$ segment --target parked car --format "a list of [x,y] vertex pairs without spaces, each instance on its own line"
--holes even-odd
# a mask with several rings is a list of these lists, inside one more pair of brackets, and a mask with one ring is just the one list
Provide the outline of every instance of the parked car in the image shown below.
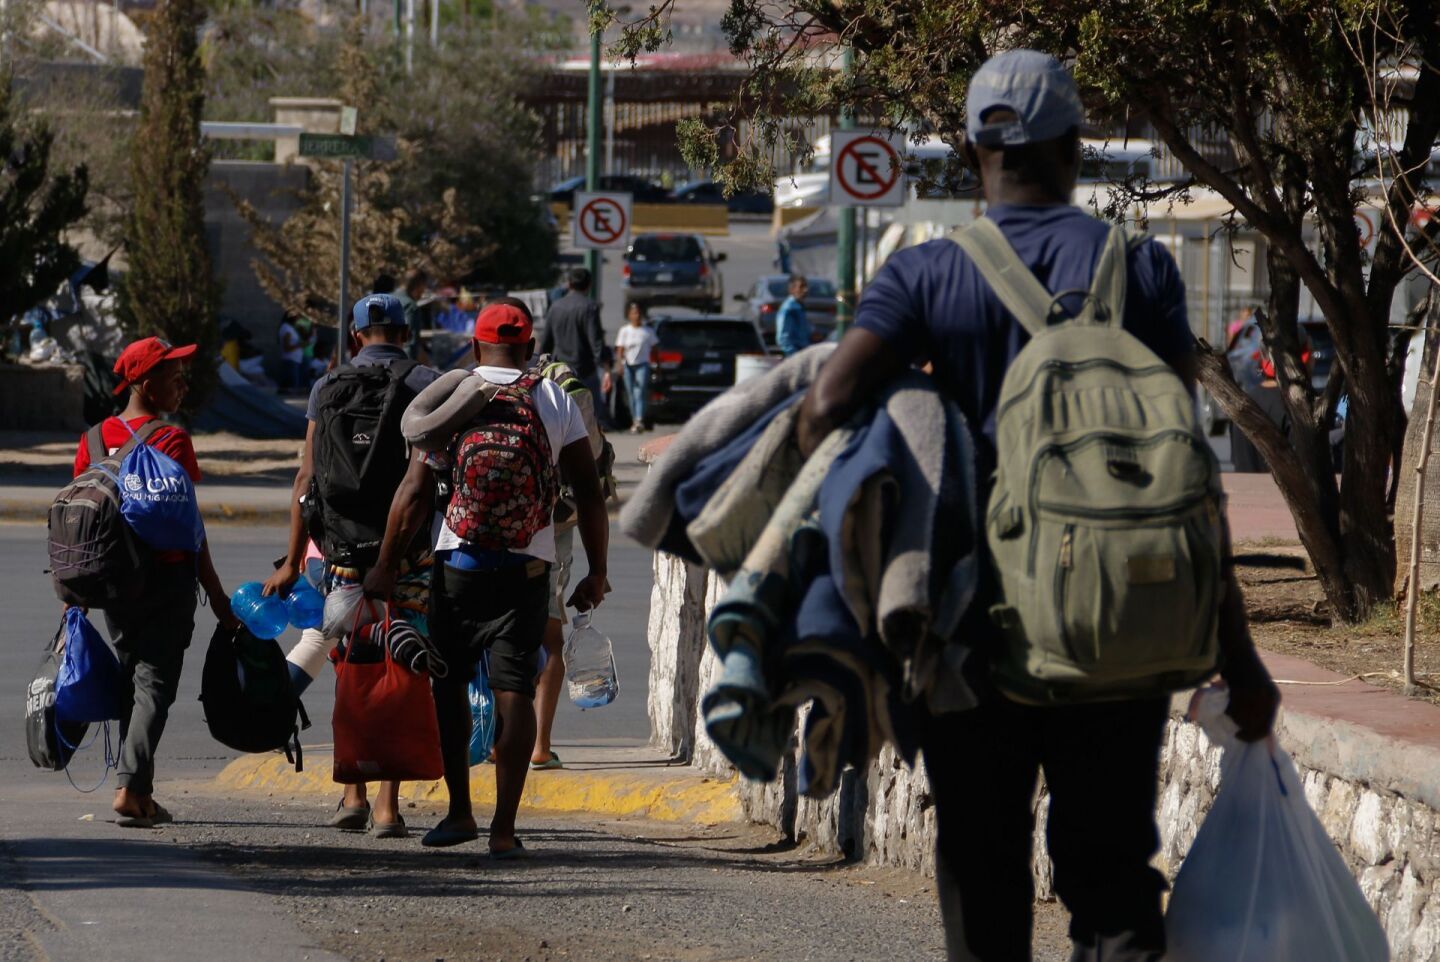
[[736,193],[729,197],[725,197],[722,184],[709,180],[684,183],[672,192],[671,199],[678,203],[707,204],[725,205],[731,213],[771,215],[774,208],[773,192],[753,190]]
[[634,236],[624,255],[622,267],[622,295],[625,306],[635,302],[645,306],[656,304],[689,306],[712,313],[718,313],[722,308],[724,292],[723,278],[717,265],[727,257],[724,253],[716,253],[704,235],[672,233],[644,233]]
[[769,354],[755,322],[740,317],[701,314],[697,315],[651,315],[658,342],[652,353],[651,396],[650,416],[656,421],[682,421],[735,383],[736,357],[745,354]]
[[[630,192],[635,203],[670,203],[670,193],[659,184],[644,177],[630,174],[613,174],[599,177],[599,189],[605,191]],[[585,190],[586,177],[576,176],[561,181],[554,185],[549,192],[549,201],[573,206],[574,192]]]
[[[776,318],[779,307],[788,296],[789,275],[762,275],[746,294],[734,294],[734,300],[745,304],[740,316],[756,321],[768,345],[774,346],[776,334]],[[823,341],[833,332],[838,302],[837,288],[832,280],[819,277],[806,277],[809,289],[804,302],[814,341]]]
[[[1273,421],[1284,427],[1288,416],[1274,381],[1273,363],[1263,341],[1263,336],[1256,321],[1249,318],[1233,329],[1227,343],[1227,361],[1239,386],[1264,409]],[[1317,394],[1326,388],[1335,357],[1334,343],[1323,319],[1307,319],[1300,322],[1300,331],[1304,341],[1302,355],[1308,368],[1313,389]],[[1207,424],[1212,434],[1221,434],[1228,425],[1231,441],[1231,463],[1237,472],[1266,471],[1263,457],[1234,425],[1222,419],[1217,405],[1210,413],[1212,420]],[[1206,413],[1202,407],[1202,421]]]

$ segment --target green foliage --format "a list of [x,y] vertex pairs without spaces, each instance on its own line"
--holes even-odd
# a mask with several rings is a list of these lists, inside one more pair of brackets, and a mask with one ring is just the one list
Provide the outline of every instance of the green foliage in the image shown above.
[[174,343],[197,343],[201,349],[191,367],[191,388],[186,407],[193,412],[204,405],[216,383],[215,357],[219,346],[217,315],[219,291],[213,272],[204,226],[203,187],[210,157],[200,138],[205,78],[196,43],[203,12],[200,0],[162,0],[149,22],[141,113],[132,155],[133,204],[125,230],[128,268],[120,293],[121,322],[136,336],[160,335]]
[[65,232],[85,214],[88,173],[83,165],[67,170],[51,171],[52,134],[42,125],[23,130],[12,91],[12,79],[0,73],[0,321],[7,321],[55,293],[59,286],[80,264],[79,254],[64,240]]

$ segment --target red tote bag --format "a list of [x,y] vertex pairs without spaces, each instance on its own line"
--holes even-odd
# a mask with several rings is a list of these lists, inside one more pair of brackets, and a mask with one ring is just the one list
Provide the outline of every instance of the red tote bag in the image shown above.
[[354,663],[349,660],[356,646],[353,635],[342,660],[336,662],[337,682],[332,722],[334,745],[333,781],[344,785],[375,781],[427,781],[442,778],[444,773],[435,708],[429,678],[394,662],[386,645],[381,645],[385,655],[380,663]]

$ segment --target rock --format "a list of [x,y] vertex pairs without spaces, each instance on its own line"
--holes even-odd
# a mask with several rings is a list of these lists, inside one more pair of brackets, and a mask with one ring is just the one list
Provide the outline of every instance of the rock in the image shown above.
[[1360,797],[1351,826],[1349,838],[1349,848],[1367,865],[1379,865],[1387,859],[1391,850],[1389,840],[1385,804],[1376,792],[1367,790]]

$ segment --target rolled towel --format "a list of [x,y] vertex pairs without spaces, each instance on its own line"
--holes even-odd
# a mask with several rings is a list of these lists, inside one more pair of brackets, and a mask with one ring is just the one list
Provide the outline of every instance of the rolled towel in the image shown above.
[[445,449],[459,432],[472,423],[478,414],[501,387],[469,371],[460,370],[446,373],[419,393],[402,414],[401,426],[403,435],[412,446],[422,451],[431,452]]

